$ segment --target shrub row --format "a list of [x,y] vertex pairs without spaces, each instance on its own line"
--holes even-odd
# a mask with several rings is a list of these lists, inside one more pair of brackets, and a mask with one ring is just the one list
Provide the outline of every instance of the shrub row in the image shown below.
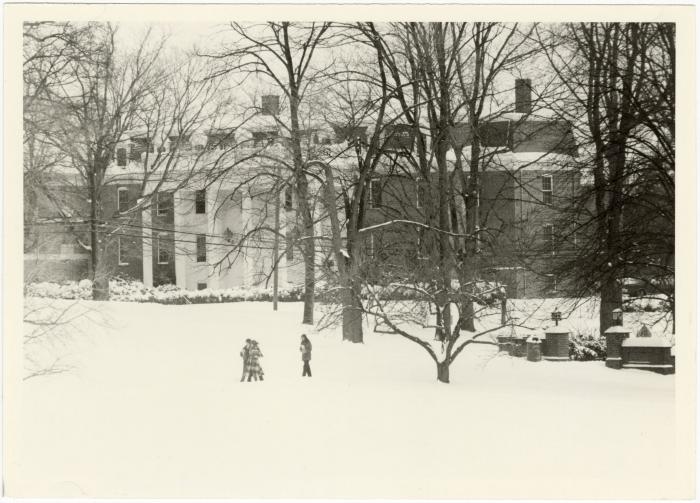
[[[115,301],[136,302],[152,302],[164,304],[191,304],[257,301],[271,301],[273,294],[272,290],[258,287],[221,289],[217,290],[207,289],[195,291],[184,290],[172,285],[164,285],[157,287],[148,287],[139,282],[116,279],[110,281],[110,299]],[[79,282],[69,281],[61,283],[32,283],[25,285],[25,296],[65,299],[79,299],[88,300],[92,299],[92,282],[88,280],[83,280]],[[302,299],[303,287],[293,287],[279,288],[278,297],[280,302],[294,302]]]

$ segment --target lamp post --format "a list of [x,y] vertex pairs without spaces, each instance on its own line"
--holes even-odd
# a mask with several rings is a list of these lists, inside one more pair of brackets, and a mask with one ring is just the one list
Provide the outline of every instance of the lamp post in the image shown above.
[[612,324],[615,326],[622,326],[623,324],[623,313],[621,309],[617,308],[612,311]]
[[558,310],[559,309],[555,307],[555,309],[551,314],[551,319],[555,322],[555,326],[558,326],[558,322],[561,321],[562,317],[561,311],[560,313]]

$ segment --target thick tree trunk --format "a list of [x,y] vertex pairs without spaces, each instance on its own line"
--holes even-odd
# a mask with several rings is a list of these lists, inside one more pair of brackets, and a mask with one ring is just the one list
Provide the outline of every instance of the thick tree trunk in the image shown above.
[[444,326],[444,321],[442,311],[438,306],[436,314],[436,323],[435,336],[435,340],[443,342],[445,339],[445,332],[442,327]]
[[89,181],[90,213],[90,258],[92,282],[92,299],[100,301],[109,300],[109,282],[108,273],[105,269],[101,261],[102,250],[103,248],[98,230],[100,213],[99,210],[97,185],[95,171],[94,167]]
[[612,310],[622,307],[622,298],[621,287],[617,281],[613,278],[611,278],[602,285],[600,291],[601,302],[599,323],[601,336],[612,324]]
[[362,318],[362,307],[360,304],[360,300],[353,290],[353,286],[352,285],[344,289],[343,310],[342,314],[343,332],[343,339],[355,343],[363,343]]
[[357,262],[356,258],[351,258],[345,270],[345,275],[343,289],[343,310],[342,314],[343,330],[343,340],[347,340],[354,343],[363,343],[362,319],[361,286]]
[[462,302],[461,309],[460,330],[464,330],[468,331],[473,332],[475,331],[474,318],[474,305],[472,300],[466,300]]
[[437,362],[437,378],[439,382],[446,383],[450,383],[449,376],[449,364],[447,361]]
[[300,130],[298,114],[299,101],[298,90],[290,78],[290,116],[294,170],[298,210],[301,215],[304,231],[304,244],[303,249],[305,273],[304,304],[302,324],[314,324],[315,287],[315,251],[313,219],[308,199],[308,183],[304,169],[301,146]]
[[[304,306],[302,323],[305,324],[313,325],[314,321],[315,289],[315,253],[313,239],[310,239],[307,233],[307,240],[304,245],[305,278],[304,291]],[[311,237],[313,237],[313,231],[311,231]]]

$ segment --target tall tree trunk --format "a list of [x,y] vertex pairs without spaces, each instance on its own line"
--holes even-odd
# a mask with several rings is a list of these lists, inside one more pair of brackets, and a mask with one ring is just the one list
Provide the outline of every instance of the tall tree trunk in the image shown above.
[[103,248],[98,229],[100,216],[98,196],[99,197],[95,170],[97,169],[93,167],[89,178],[90,216],[90,256],[92,283],[92,296],[93,300],[109,300],[109,281],[108,276],[101,258]]
[[439,382],[446,383],[450,383],[449,376],[450,378],[449,368],[449,364],[446,358],[445,361],[437,363],[437,378]]
[[600,288],[600,294],[601,302],[599,319],[601,336],[612,324],[612,311],[622,307],[622,302],[621,287],[617,280],[613,278],[609,278]]
[[[352,247],[349,251],[350,258],[347,262],[344,273],[343,284],[343,309],[342,313],[343,333],[343,340],[347,340],[354,343],[363,343],[361,291],[361,282],[359,278],[359,264],[357,254],[357,247]],[[358,235],[354,232],[354,236]]]
[[313,219],[308,199],[308,183],[304,169],[304,165],[302,156],[300,130],[298,114],[299,100],[299,91],[292,81],[290,88],[290,117],[295,180],[298,210],[301,215],[304,232],[304,241],[303,250],[305,271],[304,278],[304,295],[303,324],[314,324],[315,287],[315,249]]
[[351,278],[346,278],[346,283],[343,288],[343,309],[342,314],[343,340],[347,340],[354,343],[363,343],[362,318],[362,309],[359,289],[356,281]]

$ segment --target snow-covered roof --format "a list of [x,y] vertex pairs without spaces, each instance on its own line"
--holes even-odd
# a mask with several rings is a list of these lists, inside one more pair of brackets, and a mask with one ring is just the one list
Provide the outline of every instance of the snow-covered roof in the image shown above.
[[622,343],[622,347],[671,347],[672,343],[668,339],[661,337],[632,337],[625,339]]

